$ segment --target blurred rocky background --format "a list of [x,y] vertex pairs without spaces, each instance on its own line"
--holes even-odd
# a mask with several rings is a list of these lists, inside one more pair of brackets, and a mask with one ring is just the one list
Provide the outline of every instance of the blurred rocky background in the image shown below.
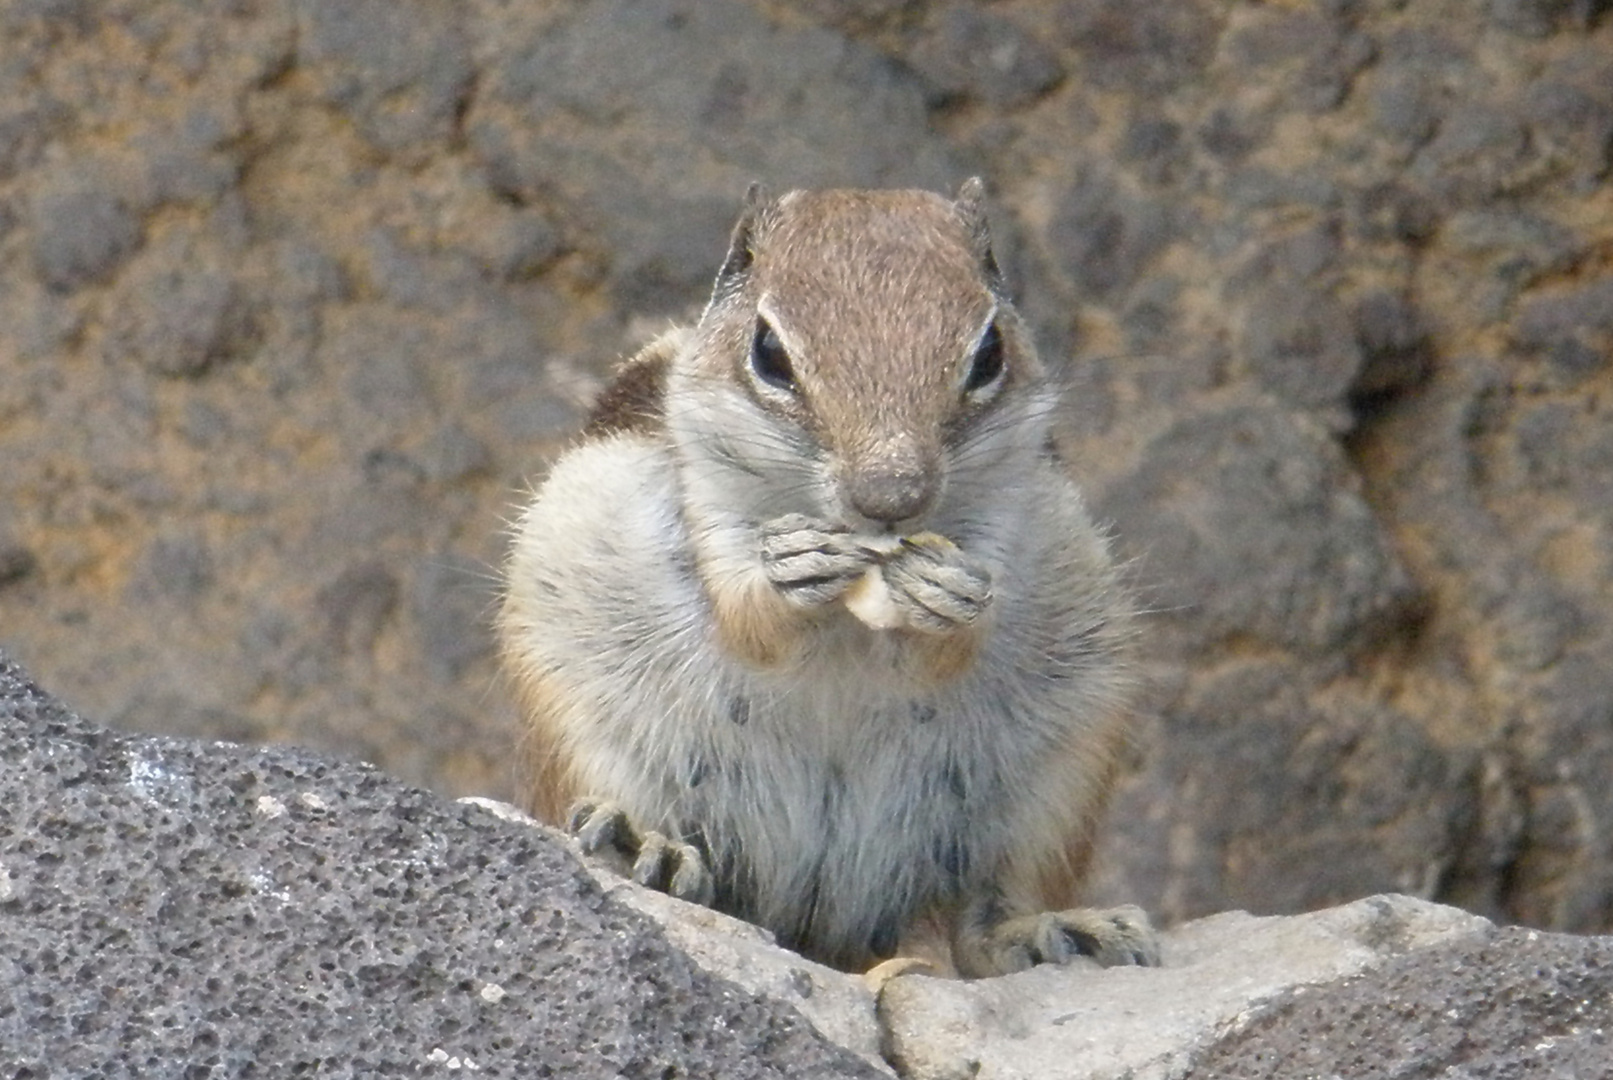
[[1608,0],[1169,0],[805,0],[0,0],[0,643],[79,710],[130,729],[316,746],[451,794],[512,795],[513,716],[490,655],[487,619],[510,508],[570,435],[615,358],[699,305],[746,183],[952,186],[978,171],[994,189],[1000,253],[1043,343],[1070,383],[1067,450],[1101,514],[1114,523],[1154,617],[1140,751],[1109,828],[1100,896],[1140,901],[1169,921],[1228,907],[1283,913],[1398,889],[1555,930],[1613,929],[1613,15]]

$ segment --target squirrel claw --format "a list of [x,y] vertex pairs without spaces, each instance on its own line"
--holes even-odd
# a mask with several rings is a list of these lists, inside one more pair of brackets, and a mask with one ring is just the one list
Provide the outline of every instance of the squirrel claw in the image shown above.
[[800,514],[787,514],[766,523],[761,527],[761,556],[768,579],[785,598],[800,607],[819,607],[838,599],[874,562],[874,554],[845,527],[818,521]]
[[904,538],[902,549],[883,564],[883,572],[894,602],[904,611],[908,624],[921,631],[941,633],[974,623],[992,600],[991,577],[987,569],[949,541],[932,532]]
[[709,906],[715,895],[714,878],[700,849],[694,844],[676,841],[657,831],[638,829],[622,808],[608,801],[582,800],[573,805],[568,820],[568,829],[578,840],[585,854],[604,855],[612,867],[638,884],[692,903]]
[[1045,963],[1066,964],[1079,957],[1086,957],[1101,966],[1156,966],[1161,962],[1157,935],[1143,910],[1131,904],[1108,909],[1078,908],[1012,918],[996,926],[987,933],[987,948],[998,970],[1006,973]]

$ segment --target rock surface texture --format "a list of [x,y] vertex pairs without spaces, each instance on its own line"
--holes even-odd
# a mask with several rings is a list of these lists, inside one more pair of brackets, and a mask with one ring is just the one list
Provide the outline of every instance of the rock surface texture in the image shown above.
[[1303,916],[1258,918],[1237,912],[1190,922],[1166,934],[1160,969],[1043,968],[971,984],[903,973],[881,983],[823,968],[772,944],[763,931],[592,870],[595,882],[554,834],[499,803],[454,804],[363,767],[332,762],[302,751],[112,733],[73,716],[0,658],[0,1076],[14,1077],[289,1076],[907,1077],[916,1080],[1169,1080],[1272,1076],[1517,1077],[1605,1075],[1613,1017],[1613,940],[1505,930],[1460,910],[1402,896],[1378,896]]
[[298,1076],[854,1077],[878,1075],[868,1063],[822,1039],[797,1013],[703,973],[647,919],[608,899],[559,845],[534,830],[399,784],[371,768],[331,763],[300,751],[116,734],[87,725],[43,694],[0,658],[0,962],[0,1074],[9,1077]]
[[1155,642],[1142,748],[1108,830],[1100,899],[1142,903],[1168,923],[1232,907],[1278,914],[1399,890],[1550,930],[1613,928],[1613,620],[1613,16],[1605,0],[1333,0],[1278,5],[1208,0],[809,0],[235,0],[12,0],[0,15],[0,638],[72,702],[128,730],[316,746],[448,794],[511,795],[512,711],[496,685],[485,618],[510,504],[571,432],[614,358],[700,302],[746,182],[950,186],[979,171],[993,187],[1002,260],[1070,390],[1067,457],[1136,564]]

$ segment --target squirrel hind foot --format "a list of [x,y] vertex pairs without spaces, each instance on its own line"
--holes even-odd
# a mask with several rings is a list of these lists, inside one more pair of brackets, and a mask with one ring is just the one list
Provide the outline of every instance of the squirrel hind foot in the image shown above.
[[1145,912],[1136,906],[1127,905],[1106,909],[1077,908],[1009,918],[985,930],[970,950],[989,970],[981,974],[1003,974],[1046,963],[1067,964],[1084,957],[1102,967],[1160,965],[1159,939]]
[[614,871],[640,885],[701,906],[710,906],[715,896],[715,881],[704,855],[696,845],[672,839],[657,831],[640,829],[620,806],[607,800],[583,799],[574,803],[568,816],[568,831],[576,837],[585,855],[597,857]]

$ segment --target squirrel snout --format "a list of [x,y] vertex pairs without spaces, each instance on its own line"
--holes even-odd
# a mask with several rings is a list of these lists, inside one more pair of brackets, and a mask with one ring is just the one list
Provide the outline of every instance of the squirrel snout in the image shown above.
[[935,455],[928,453],[912,439],[893,439],[882,442],[849,464],[843,475],[842,490],[849,507],[869,520],[889,525],[920,518],[932,508],[939,491],[939,465]]

